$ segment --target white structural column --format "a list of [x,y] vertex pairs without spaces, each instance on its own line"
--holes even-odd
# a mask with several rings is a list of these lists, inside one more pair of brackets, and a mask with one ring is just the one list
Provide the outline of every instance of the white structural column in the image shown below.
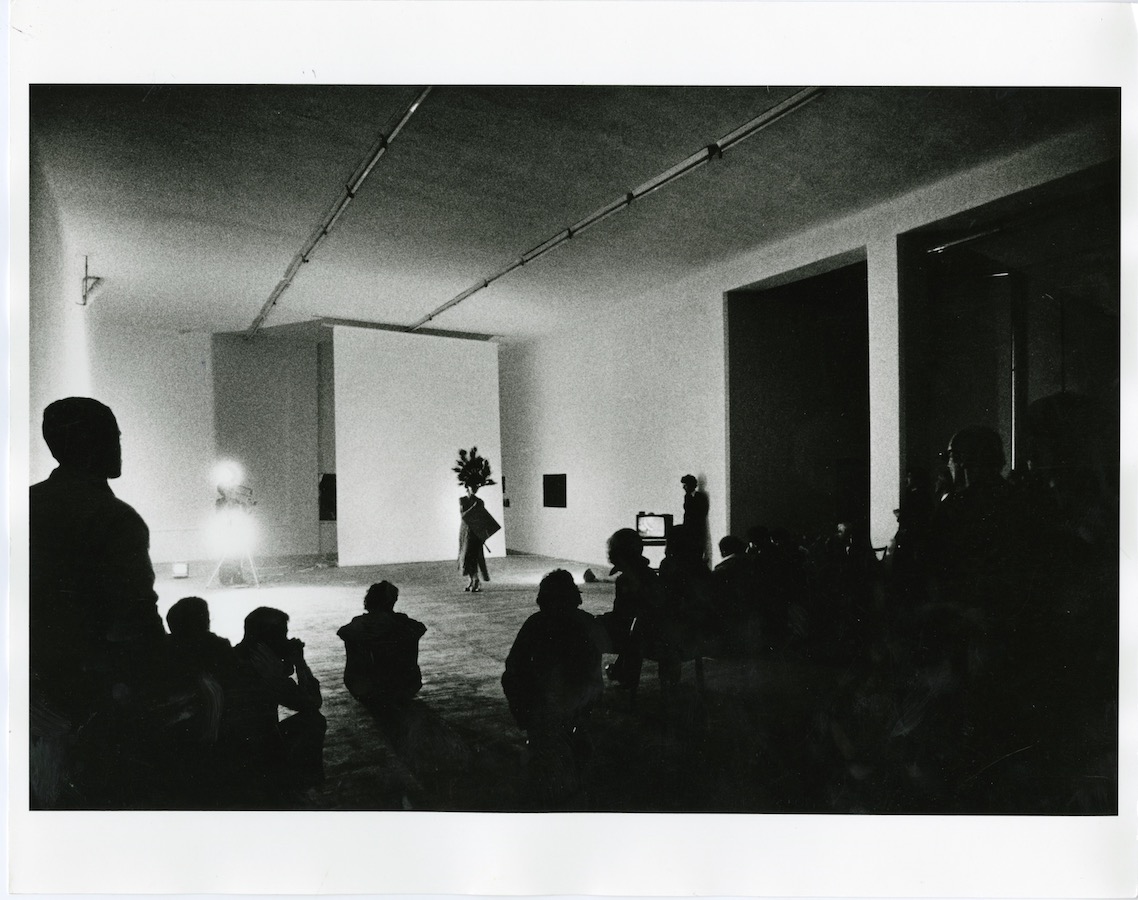
[[890,232],[876,235],[867,244],[870,436],[870,537],[874,547],[884,546],[895,532],[896,524],[893,512],[899,501],[901,445],[899,297],[897,236]]

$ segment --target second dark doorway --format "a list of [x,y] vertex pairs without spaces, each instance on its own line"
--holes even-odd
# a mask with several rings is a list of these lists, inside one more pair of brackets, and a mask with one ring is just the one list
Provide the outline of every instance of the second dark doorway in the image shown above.
[[867,266],[863,261],[772,288],[735,290],[727,296],[730,496],[730,529],[740,535],[753,525],[787,529],[799,535],[818,536],[831,533],[840,520],[865,528],[868,519],[869,387]]

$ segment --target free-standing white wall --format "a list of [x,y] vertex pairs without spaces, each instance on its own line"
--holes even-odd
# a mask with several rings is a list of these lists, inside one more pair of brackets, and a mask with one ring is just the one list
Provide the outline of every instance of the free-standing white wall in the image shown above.
[[284,329],[265,329],[251,342],[241,334],[220,334],[212,337],[217,431],[216,458],[236,462],[244,469],[246,485],[252,489],[256,505],[253,516],[256,539],[255,557],[313,555],[319,552],[318,487],[318,390],[317,343],[311,336]]
[[[478,492],[490,512],[502,523],[501,464],[497,346],[490,342],[339,326],[334,332],[338,558],[340,566],[456,559],[459,525],[458,500],[462,493],[452,469],[459,449],[474,446],[490,461],[497,484]],[[504,529],[489,541],[491,576],[494,556],[505,554]]]

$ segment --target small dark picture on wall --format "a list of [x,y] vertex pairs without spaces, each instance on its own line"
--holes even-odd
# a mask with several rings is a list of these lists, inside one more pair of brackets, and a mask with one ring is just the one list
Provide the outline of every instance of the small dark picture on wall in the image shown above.
[[318,500],[320,521],[337,521],[337,513],[336,474],[326,473],[321,475],[319,485]]
[[566,474],[545,474],[543,478],[543,506],[550,507],[565,508],[567,504]]

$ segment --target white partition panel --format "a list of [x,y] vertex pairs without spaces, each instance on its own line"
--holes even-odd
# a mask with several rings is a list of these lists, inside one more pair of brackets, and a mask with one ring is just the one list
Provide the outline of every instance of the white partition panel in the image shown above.
[[[490,460],[497,484],[478,492],[497,521],[503,522],[497,345],[489,342],[338,326],[334,336],[336,453],[339,562],[340,566],[422,561],[457,558],[460,489],[452,469],[459,449],[474,446]],[[494,558],[505,556],[504,529],[490,540],[488,559],[492,572]]]

